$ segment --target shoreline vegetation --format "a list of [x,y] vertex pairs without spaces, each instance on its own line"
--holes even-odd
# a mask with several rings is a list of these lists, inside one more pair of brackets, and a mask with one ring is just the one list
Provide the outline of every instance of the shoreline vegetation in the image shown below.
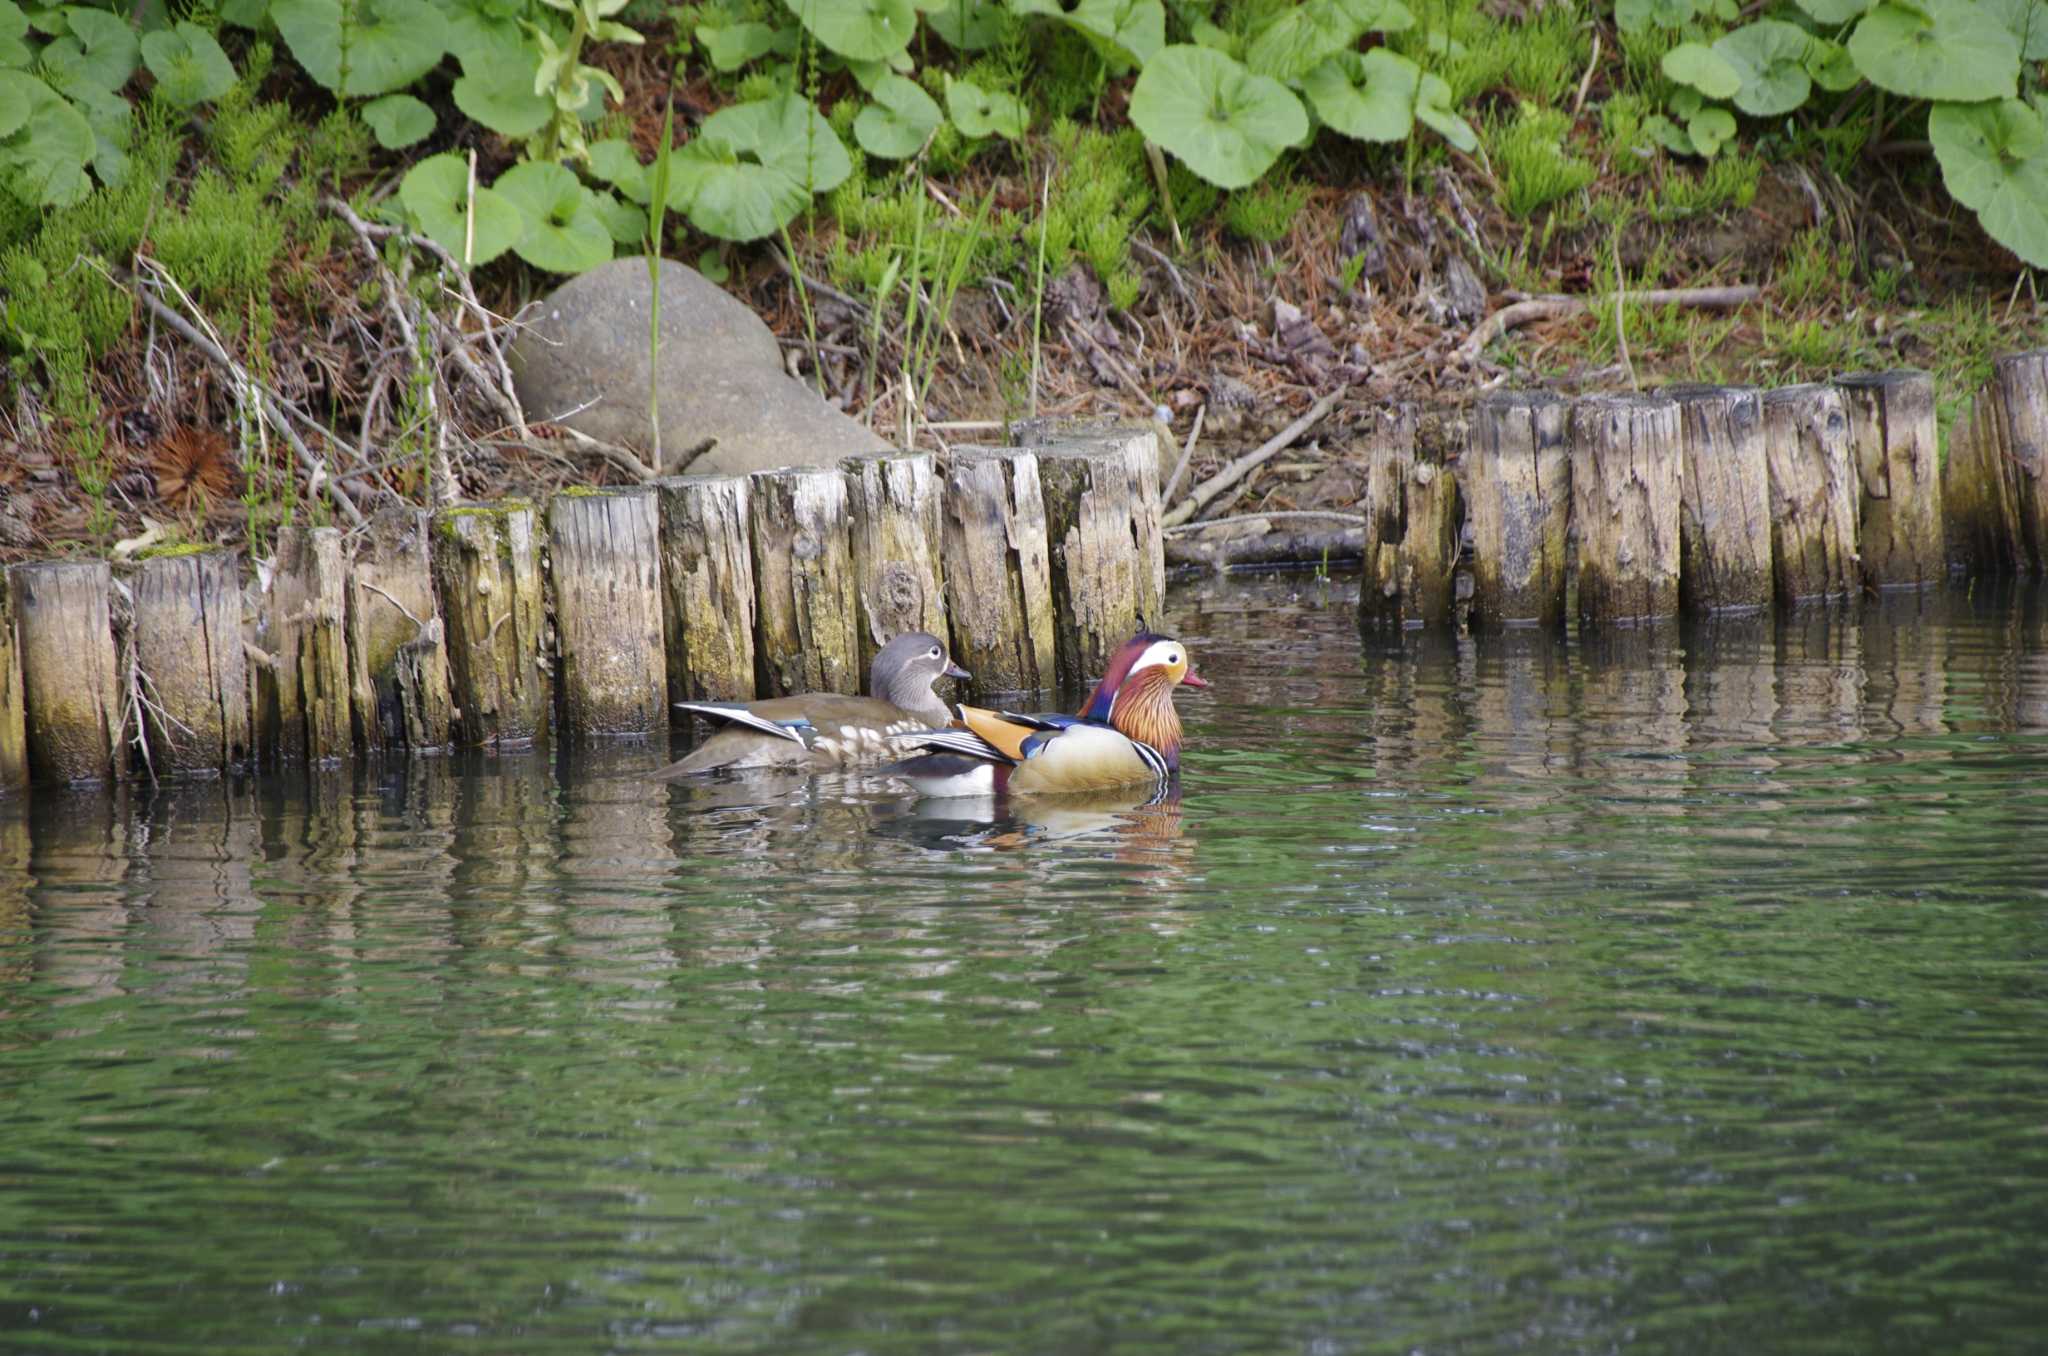
[[238,545],[263,558],[284,526],[351,526],[377,510],[636,482],[664,468],[662,448],[609,445],[525,417],[506,358],[518,311],[578,271],[653,247],[720,282],[769,322],[792,374],[892,441],[932,451],[1027,415],[1163,416],[1187,458],[1167,512],[1206,517],[1355,512],[1364,490],[1350,414],[1389,400],[1462,405],[1501,387],[1581,393],[1701,381],[1769,386],[1905,366],[1933,372],[1943,441],[2003,353],[2041,347],[2048,332],[2035,269],[2048,259],[2048,148],[2040,107],[2048,4],[1951,0],[1918,9],[1828,0],[1749,7],[1676,0],[1589,5],[1498,0],[1262,0],[1240,3],[745,0],[678,6],[609,0],[268,0],[56,6],[0,0],[0,561]]

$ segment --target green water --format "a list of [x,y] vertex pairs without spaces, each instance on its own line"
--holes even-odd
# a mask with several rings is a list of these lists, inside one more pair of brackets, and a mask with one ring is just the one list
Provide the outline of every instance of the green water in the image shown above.
[[1345,585],[1294,580],[1184,589],[1170,617],[1215,687],[1182,698],[1192,737],[1179,805],[921,811],[859,780],[760,780],[677,790],[636,779],[667,751],[615,747],[558,767],[537,756],[443,760],[401,769],[0,806],[0,1350],[11,1352],[1595,1352],[2030,1352],[2048,1343],[2048,606],[2041,597],[1895,598],[1845,611],[1571,643],[1542,636],[1358,642]]

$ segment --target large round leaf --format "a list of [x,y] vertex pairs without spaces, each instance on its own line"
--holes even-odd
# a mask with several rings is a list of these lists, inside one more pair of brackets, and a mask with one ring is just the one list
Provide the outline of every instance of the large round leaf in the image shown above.
[[1793,111],[1805,103],[1811,92],[1811,80],[1804,65],[1810,41],[1805,29],[1778,20],[1759,20],[1731,31],[1716,41],[1712,49],[1740,74],[1740,88],[1732,93],[1736,106],[1753,117],[1771,117]]
[[990,0],[919,0],[918,8],[925,13],[925,24],[958,51],[981,51],[993,45],[1005,32],[1005,17],[1001,7]]
[[[449,48],[449,29],[437,6],[409,0],[350,0],[344,45],[344,0],[273,0],[270,13],[297,62],[321,85],[340,94],[358,96],[381,94],[407,86],[436,65]],[[344,47],[348,69],[343,71]]]
[[1098,39],[1116,49],[1138,65],[1148,62],[1165,44],[1165,12],[1162,0],[1081,0],[1072,10],[1064,11],[1061,17],[1071,26]]
[[452,13],[448,27],[449,45],[461,63],[463,74],[454,82],[451,93],[456,106],[465,116],[510,139],[537,132],[553,114],[552,98],[534,90],[540,55],[515,21],[490,17],[473,10],[461,9]]
[[525,162],[512,168],[499,177],[492,188],[519,209],[525,221],[524,232],[514,248],[521,258],[538,268],[561,273],[580,273],[612,258],[613,239],[589,194],[571,170],[553,162]]
[[361,117],[374,133],[379,144],[388,149],[400,149],[415,144],[433,132],[436,121],[433,111],[419,99],[407,94],[390,94],[367,102],[361,109]]
[[105,91],[117,90],[126,84],[138,64],[139,50],[136,34],[124,20],[107,11],[72,5],[63,10],[69,35],[57,37],[44,48],[40,59],[51,67],[71,72]]
[[1660,63],[1663,74],[1676,83],[1690,87],[1713,99],[1730,99],[1742,88],[1743,74],[1722,54],[1702,43],[1689,41],[1676,45],[1664,54]]
[[1818,23],[1831,26],[1843,24],[1863,13],[1870,7],[1872,0],[1797,0],[1798,6]]
[[854,134],[861,147],[870,154],[883,159],[905,159],[917,153],[944,119],[939,106],[919,84],[904,77],[892,74],[878,80],[872,92],[875,102],[862,110],[855,120]]
[[1220,52],[1181,43],[1165,47],[1145,67],[1132,90],[1128,114],[1146,137],[1181,158],[1196,175],[1221,188],[1232,189],[1249,185],[1269,168],[1284,149],[1304,139],[1308,132],[1307,116],[1296,97],[1276,79],[1253,73]]
[[1624,34],[1642,33],[1653,26],[1669,29],[1679,29],[1692,20],[1699,7],[1694,0],[1616,0],[1614,12],[1617,26]]
[[1971,0],[1913,0],[1913,9],[1897,3],[1880,3],[1865,15],[1849,38],[1848,51],[1867,79],[1885,90],[1915,98],[1969,102],[2012,97],[2017,90],[2019,47],[2000,20]]
[[705,121],[697,137],[674,154],[668,205],[686,214],[695,227],[723,240],[746,241],[773,234],[801,211],[813,193],[830,191],[851,174],[851,160],[834,132],[809,102],[794,94],[728,107]]
[[0,79],[0,140],[8,137],[26,122],[32,108],[25,89],[13,81]]
[[1000,135],[1011,140],[1021,140],[1028,126],[1028,111],[1017,97],[1001,91],[985,91],[972,82],[947,77],[945,89],[948,115],[963,135],[972,138]]
[[916,12],[909,0],[787,0],[790,9],[823,46],[843,57],[865,61],[880,60],[906,48],[916,30]]
[[1388,142],[1404,140],[1412,131],[1414,106],[1421,72],[1414,62],[1382,47],[1366,53],[1346,52],[1332,58],[1307,75],[1304,91],[1321,120],[1342,135],[1365,141]]
[[775,49],[778,42],[779,32],[765,23],[746,21],[720,26],[701,24],[694,30],[694,36],[710,58],[715,69],[722,72],[732,72]]
[[1389,8],[1382,0],[1311,0],[1283,9],[1253,36],[1244,58],[1249,70],[1286,81],[1296,80],[1320,65],[1325,59],[1351,49],[1366,30],[1388,28]]
[[465,242],[471,231],[468,165],[462,156],[446,152],[421,161],[400,181],[399,198],[422,230],[468,268],[481,265],[516,245],[525,229],[522,211],[490,187],[478,186],[474,195],[473,241]]
[[26,17],[14,0],[0,0],[0,68],[28,66],[33,54],[23,40],[29,25]]
[[1950,103],[1937,104],[1929,114],[1929,136],[1951,196],[1976,211],[1985,231],[2033,267],[2048,267],[2048,128],[2037,111],[2015,98],[1970,105]]
[[38,79],[20,70],[0,70],[0,100],[18,100],[27,110],[12,132],[0,140],[0,183],[28,204],[66,206],[81,201],[91,188],[83,169],[97,151],[93,131],[83,114]]
[[149,33],[141,39],[141,57],[157,81],[157,93],[182,108],[219,98],[234,86],[236,77],[233,67],[210,31],[182,20],[173,27]]
[[1416,119],[1435,131],[1456,149],[1469,155],[1478,149],[1477,132],[1455,111],[1452,89],[1446,80],[1431,72],[1424,72],[1419,86],[1415,111]]
[[588,163],[593,174],[616,187],[635,203],[646,205],[650,198],[649,167],[641,161],[632,145],[621,138],[608,138],[591,144],[588,149]]
[[2048,0],[1982,0],[1983,7],[1997,18],[2022,43],[2021,56],[2030,61],[2048,59]]

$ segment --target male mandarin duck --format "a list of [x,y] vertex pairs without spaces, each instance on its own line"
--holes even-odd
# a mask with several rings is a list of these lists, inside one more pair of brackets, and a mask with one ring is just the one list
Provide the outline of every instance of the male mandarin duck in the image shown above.
[[1018,715],[961,705],[961,729],[929,730],[894,737],[896,742],[932,751],[884,768],[929,797],[983,796],[1003,792],[1024,794],[1091,792],[1167,780],[1177,773],[1183,733],[1171,695],[1177,686],[1207,687],[1208,683],[1191,671],[1185,647],[1179,641],[1148,632],[1141,623],[1138,633],[1120,649],[1079,715]]
[[721,727],[686,757],[653,775],[659,780],[675,780],[718,769],[781,768],[820,771],[877,761],[893,752],[888,736],[951,723],[953,714],[931,685],[941,677],[967,678],[967,672],[949,661],[944,644],[927,632],[912,632],[895,637],[877,653],[871,669],[869,698],[822,692],[742,703],[680,702],[675,705],[703,716]]

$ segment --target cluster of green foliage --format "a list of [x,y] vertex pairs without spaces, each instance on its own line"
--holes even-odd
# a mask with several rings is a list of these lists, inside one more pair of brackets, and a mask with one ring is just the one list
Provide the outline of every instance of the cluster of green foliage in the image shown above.
[[1736,111],[1756,119],[1788,118],[1809,108],[1819,95],[1868,96],[1869,118],[1879,117],[1883,93],[1927,102],[1926,128],[1946,185],[1954,199],[1976,212],[1986,232],[2035,266],[2048,266],[2048,128],[2039,63],[2048,56],[2048,0],[1802,0],[1730,28],[1739,13],[1731,0],[1617,0],[1617,21],[1626,33],[1660,29],[1689,35],[1661,55],[1661,71],[1677,86],[1670,101],[1671,115],[1648,118],[1646,128],[1673,152],[1711,157],[1737,134]]

